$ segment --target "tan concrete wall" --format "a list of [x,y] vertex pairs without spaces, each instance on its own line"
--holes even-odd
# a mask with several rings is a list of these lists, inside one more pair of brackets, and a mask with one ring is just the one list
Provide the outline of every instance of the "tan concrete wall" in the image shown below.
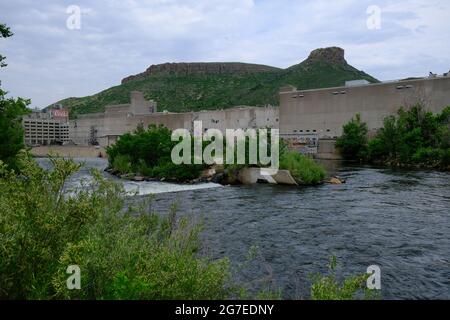
[[106,152],[104,148],[98,148],[91,146],[42,146],[38,147],[33,147],[31,150],[31,154],[37,157],[45,157],[50,154],[61,157],[67,157],[74,158],[78,157],[87,158],[96,158],[102,155],[102,157],[106,157]]
[[76,145],[88,145],[91,134],[91,128],[94,127],[97,132],[97,140],[101,146],[108,146],[116,141],[110,136],[119,136],[125,133],[135,130],[140,124],[147,128],[149,124],[163,125],[172,130],[183,128],[192,131],[193,127],[194,121],[202,121],[203,129],[215,128],[225,132],[226,129],[237,129],[258,128],[265,127],[278,128],[279,119],[278,114],[278,108],[273,107],[263,108],[257,108],[253,107],[245,108],[235,108],[223,110],[217,110],[196,112],[178,113],[157,113],[142,115],[135,115],[127,112],[121,107],[116,113],[109,110],[104,114],[84,115],[75,120],[71,120],[69,126],[70,138]]
[[[344,87],[313,90],[280,92],[280,134],[305,133],[316,133],[321,137],[333,137],[342,135],[342,126],[358,113],[360,113],[363,121],[367,122],[370,130],[375,130],[382,127],[384,117],[394,113],[402,106],[409,106],[420,100],[424,102],[428,110],[435,112],[440,112],[446,106],[450,105],[450,77],[416,80],[368,85],[356,87]],[[400,85],[403,89],[397,89]]]
[[334,139],[320,139],[318,148],[317,152],[318,153],[313,156],[317,159],[322,159],[335,160],[342,159],[342,156],[339,151],[335,148],[336,140]]

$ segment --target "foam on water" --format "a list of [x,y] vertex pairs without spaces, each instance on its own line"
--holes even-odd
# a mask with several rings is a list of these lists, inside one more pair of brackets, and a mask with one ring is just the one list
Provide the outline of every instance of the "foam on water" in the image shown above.
[[205,183],[189,185],[183,185],[170,183],[160,182],[132,182],[128,181],[123,183],[125,189],[128,194],[143,195],[156,194],[174,192],[187,191],[214,188],[222,187],[221,185],[213,183]]
[[[76,192],[77,189],[84,188],[89,185],[92,180],[90,172],[91,169],[96,169],[102,172],[104,177],[106,178],[123,184],[125,191],[130,195],[145,195],[167,193],[174,192],[198,190],[222,187],[221,185],[213,183],[185,184],[181,184],[153,181],[149,181],[137,182],[120,179],[103,171],[107,166],[107,160],[99,158],[88,159],[80,158],[74,158],[75,162],[84,164],[80,170],[70,178],[66,186],[68,193]],[[44,169],[50,169],[51,165],[48,158],[38,158],[37,161]]]

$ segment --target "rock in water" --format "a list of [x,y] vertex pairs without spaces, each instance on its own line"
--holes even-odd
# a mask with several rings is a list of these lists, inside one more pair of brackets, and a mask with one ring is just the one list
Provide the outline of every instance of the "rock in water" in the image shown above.
[[331,184],[339,185],[345,183],[345,180],[335,177],[332,177],[329,182]]

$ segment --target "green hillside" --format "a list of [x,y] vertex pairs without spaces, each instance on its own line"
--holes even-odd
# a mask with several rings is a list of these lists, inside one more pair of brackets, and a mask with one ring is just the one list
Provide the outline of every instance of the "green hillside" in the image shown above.
[[308,89],[341,86],[348,80],[365,79],[371,82],[377,82],[377,80],[369,75],[352,67],[345,61],[342,49],[336,48],[314,50],[308,59],[301,63],[286,69],[267,68],[262,71],[247,72],[217,73],[217,71],[197,73],[175,72],[147,72],[136,76],[118,86],[112,87],[94,95],[80,98],[70,98],[57,102],[71,109],[71,115],[103,111],[106,105],[114,104],[129,103],[130,91],[136,90],[144,92],[146,98],[155,100],[158,104],[158,111],[166,110],[176,112],[226,108],[241,105],[253,106],[278,105],[278,92],[280,87],[290,84],[302,89]]

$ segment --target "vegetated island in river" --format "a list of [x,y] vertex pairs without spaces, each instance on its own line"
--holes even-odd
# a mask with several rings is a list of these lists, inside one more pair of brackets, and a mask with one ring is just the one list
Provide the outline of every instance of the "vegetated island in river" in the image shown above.
[[[163,126],[150,125],[147,129],[140,127],[133,132],[122,135],[114,145],[107,148],[109,166],[106,171],[121,178],[137,181],[161,181],[190,184],[204,182],[212,182],[227,185],[239,184],[243,183],[241,176],[242,171],[249,168],[261,168],[261,165],[226,165],[186,164],[177,165],[172,162],[171,155],[172,150],[178,142],[171,140],[171,131]],[[317,185],[325,182],[326,174],[325,169],[310,158],[293,151],[289,151],[281,141],[280,146],[280,169],[289,171],[293,185]],[[245,163],[250,163],[248,152],[246,152]],[[333,177],[332,182],[337,183],[342,181]],[[249,150],[249,141],[247,140],[245,149]]]

